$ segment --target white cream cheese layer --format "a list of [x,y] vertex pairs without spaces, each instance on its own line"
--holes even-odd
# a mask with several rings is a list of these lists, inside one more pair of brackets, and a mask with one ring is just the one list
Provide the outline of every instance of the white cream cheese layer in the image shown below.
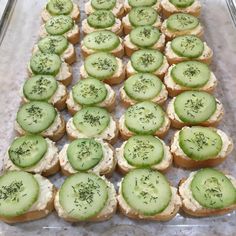
[[[233,143],[231,139],[222,131],[218,129],[216,129],[217,134],[221,137],[222,143],[222,148],[221,150],[215,158],[223,158],[229,154],[229,152],[231,152],[233,147]],[[179,137],[180,131],[177,131],[174,135],[173,141],[171,145],[171,152],[178,156],[185,157],[183,158],[189,159],[189,158],[184,152],[181,148],[179,144]],[[186,129],[190,129],[190,127],[185,127],[181,130]]]
[[[191,211],[195,211],[203,209],[208,209],[200,205],[198,201],[197,202],[193,196],[191,189],[191,183],[194,177],[194,175],[198,172],[196,171],[191,173],[190,173],[189,177],[180,185],[179,190],[180,195],[182,199],[183,205],[187,208],[193,210]],[[236,182],[235,178],[229,175],[226,175],[227,179],[228,177],[230,181],[231,181],[235,188],[236,188]]]
[[[107,128],[106,127],[102,133],[95,136],[95,138],[99,138],[107,140],[110,140],[114,138],[116,134],[116,129],[117,129],[115,120],[111,117],[110,120],[110,122]],[[67,133],[68,133],[75,138],[82,138],[91,137],[89,136],[84,134],[78,130],[75,126],[73,122],[73,118],[70,118],[67,123],[66,126]]]
[[[48,147],[46,152],[40,161],[33,166],[28,168],[24,168],[24,171],[36,173],[40,173],[39,174],[48,170],[57,164],[58,160],[58,149],[55,144],[54,142],[47,138],[44,140],[46,140]],[[11,161],[7,151],[7,158],[4,164],[5,168],[4,169],[13,171],[14,170],[22,170],[22,169],[18,167]]]
[[101,29],[98,29],[93,27],[89,25],[87,19],[84,19],[82,22],[82,29],[85,34],[88,34],[95,31],[107,30],[111,31],[115,33],[119,32],[121,27],[122,27],[121,21],[117,18],[116,17],[114,25],[113,26]]
[[[221,116],[222,118],[222,114],[223,116],[224,111],[222,103],[220,103],[220,101],[216,99],[216,109],[214,113],[212,115],[207,121],[207,122],[212,123],[218,121]],[[175,96],[169,103],[167,107],[167,112],[166,110],[168,117],[172,120],[178,120],[180,122],[184,123],[178,116],[175,111],[174,107],[174,103],[176,98]]]
[[172,69],[177,65],[171,65],[168,70],[168,72],[165,77],[164,80],[164,82],[167,88],[169,88],[173,90],[197,90],[202,91],[209,90],[216,87],[217,85],[217,80],[213,72],[210,73],[210,77],[208,81],[203,87],[194,89],[192,88],[185,87],[176,83],[173,78],[171,74]]
[[[107,91],[107,95],[105,99],[101,102],[93,106],[103,107],[107,107],[112,104],[114,100],[116,95],[114,90],[109,85],[105,84],[106,89]],[[68,107],[69,107],[74,110],[79,111],[81,108],[82,110],[82,105],[77,103],[76,102],[73,97],[72,91],[70,91],[68,98],[66,102]]]
[[[109,145],[108,143],[104,142],[100,139],[94,139],[102,145],[103,155],[103,157],[97,165],[88,171],[89,172],[93,172],[99,175],[102,175],[110,172],[113,168],[116,163],[116,160],[115,160],[113,151]],[[67,151],[69,144],[65,144],[61,151],[60,150],[59,157],[60,165],[62,168],[63,169],[71,174],[77,173],[78,171],[73,168],[68,159],[67,155]]]
[[[98,219],[101,218],[105,218],[113,213],[114,208],[116,208],[117,203],[116,196],[116,192],[114,187],[112,183],[111,183],[103,177],[100,178],[103,178],[107,185],[108,189],[108,198],[106,203],[103,209],[95,216],[94,217]],[[64,210],[60,203],[59,198],[59,191],[58,191],[55,197],[54,204],[56,209],[59,216],[59,217],[66,218],[71,218],[69,214]],[[78,220],[79,222],[79,219]]]
[[[152,6],[150,7],[154,8],[157,12],[160,12],[161,11],[161,7],[160,2],[162,1],[158,0],[157,0],[155,4]],[[124,7],[126,12],[129,12],[132,8],[129,4],[128,0],[124,0]]]
[[[165,86],[163,84],[160,92],[156,97],[154,97],[151,101],[155,103],[160,104],[167,100],[168,95],[168,91],[167,91]],[[139,101],[133,100],[135,99],[130,98],[124,89],[124,87],[123,85],[120,89],[120,96],[122,100],[130,104],[131,105],[133,105],[137,103]]]
[[[158,170],[164,170],[168,168],[171,165],[172,161],[172,155],[171,155],[169,147],[161,140],[160,140],[163,145],[164,151],[163,160],[162,158],[161,162],[150,167],[151,169]],[[127,142],[126,140],[121,146],[121,147],[116,149],[116,159],[117,157],[118,164],[122,169],[127,171],[127,172],[131,170],[136,169],[136,167],[129,164],[124,156],[124,149]]]

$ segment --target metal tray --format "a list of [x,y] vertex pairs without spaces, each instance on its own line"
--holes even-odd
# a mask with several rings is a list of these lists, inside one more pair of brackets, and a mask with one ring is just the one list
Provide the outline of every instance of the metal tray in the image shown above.
[[[27,77],[26,68],[28,62],[31,55],[31,49],[38,39],[38,33],[41,22],[40,14],[46,0],[19,0],[12,4],[12,8],[8,10],[7,21],[0,35],[0,104],[1,108],[0,115],[0,168],[2,164],[8,145],[15,136],[14,129],[14,121],[20,102],[19,90],[24,81]],[[131,220],[117,213],[111,220],[101,223],[82,223],[74,224],[68,223],[58,218],[55,212],[44,219],[27,223],[11,225],[0,223],[0,235],[90,235],[160,235],[158,234],[167,235],[236,235],[236,213],[229,214],[224,216],[199,219],[188,217],[181,213],[176,216],[173,220],[163,223],[148,221],[137,221]],[[223,121],[220,126],[226,132],[233,137],[236,144],[236,83],[235,75],[236,69],[236,32],[227,7],[227,2],[232,15],[234,16],[233,1],[217,0],[202,0],[203,9],[201,19],[205,29],[205,39],[215,52],[214,61],[211,67],[219,81],[219,85],[215,95],[223,102],[225,109],[225,116]],[[236,151],[234,150],[224,163],[218,167],[218,168],[236,176]],[[176,186],[179,180],[184,177],[188,176],[189,172],[173,167],[167,172],[167,176],[172,184]],[[79,45],[77,45],[77,62],[73,66],[74,84],[79,78],[78,68],[82,61],[79,49]],[[59,173],[49,179],[58,187],[62,184],[63,178]],[[118,119],[124,110],[119,104],[119,99],[117,95],[117,106],[115,115]],[[85,16],[84,11],[84,2],[74,0],[80,7],[82,15],[80,23]],[[115,185],[122,177],[115,172],[111,180]],[[173,130],[171,130],[165,140],[169,144]],[[66,137],[57,144],[61,147],[66,141]],[[67,112],[62,112],[67,120],[68,118]],[[0,6],[1,8],[4,1],[0,0]],[[114,146],[120,146],[120,141]],[[117,89],[121,86],[114,86]]]

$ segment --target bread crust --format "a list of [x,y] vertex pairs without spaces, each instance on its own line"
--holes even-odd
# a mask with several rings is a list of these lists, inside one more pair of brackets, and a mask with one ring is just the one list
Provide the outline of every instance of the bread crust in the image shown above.
[[[228,207],[226,207],[222,209],[209,209],[207,208],[199,209],[195,211],[189,208],[185,205],[183,199],[184,201],[183,195],[182,197],[180,193],[179,194],[182,200],[182,205],[181,209],[187,214],[196,217],[202,217],[215,216],[224,215],[233,211],[236,210],[236,204],[234,204]],[[186,179],[182,179],[179,183],[179,188],[186,180]]]
[[10,224],[26,222],[35,220],[43,218],[50,214],[54,209],[54,198],[56,193],[56,189],[53,185],[53,191],[52,198],[48,202],[45,208],[41,210],[37,210],[29,212],[26,213],[19,216],[14,217],[10,218],[5,218],[7,217],[0,216],[0,220],[6,223]]
[[58,172],[60,171],[60,167],[59,160],[54,164],[56,165],[51,166],[49,169],[45,170],[42,172],[42,176],[47,177],[53,175]]
[[70,35],[67,35],[67,37],[68,41],[72,44],[77,44],[79,42],[80,38],[80,32],[78,27],[78,30],[74,33]]
[[72,63],[76,62],[76,52],[74,46],[73,48],[73,52],[69,55],[67,55],[69,56],[64,58],[66,63],[70,64],[74,64]]
[[73,79],[72,73],[72,69],[73,68],[69,67],[69,72],[70,72],[68,76],[64,78],[62,79],[64,80],[57,80],[57,81],[62,83],[62,84],[66,86],[70,85]]
[[67,91],[66,94],[59,100],[55,103],[53,104],[55,107],[56,108],[60,111],[65,109],[66,105],[67,95]]
[[47,137],[53,141],[55,142],[62,138],[63,137],[65,133],[65,129],[66,125],[65,124],[65,120],[61,117],[63,116],[60,116],[61,122],[61,124],[59,128],[51,135],[47,135],[46,137]]

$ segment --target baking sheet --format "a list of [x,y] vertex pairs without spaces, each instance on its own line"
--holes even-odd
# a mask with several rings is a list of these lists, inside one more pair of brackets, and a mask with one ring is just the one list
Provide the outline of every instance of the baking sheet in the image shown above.
[[[224,216],[199,219],[187,217],[181,213],[176,216],[173,220],[163,223],[148,221],[135,221],[122,216],[118,213],[110,221],[99,223],[81,223],[75,224],[68,223],[58,218],[55,212],[44,219],[27,223],[13,225],[11,226],[0,222],[0,235],[70,235],[160,235],[158,234],[167,235],[236,235],[236,213],[229,214]],[[23,81],[27,78],[26,67],[30,57],[33,45],[37,42],[39,29],[41,22],[40,14],[46,0],[18,0],[13,13],[10,19],[8,27],[0,46],[0,105],[1,109],[0,114],[0,168],[7,148],[9,144],[15,135],[14,130],[14,122],[17,110],[20,103],[20,98],[19,91]],[[211,67],[219,81],[219,85],[215,96],[220,99],[224,105],[225,111],[225,116],[223,121],[219,127],[231,135],[236,144],[236,50],[236,32],[229,13],[225,0],[202,0],[203,10],[201,17],[201,21],[205,29],[205,39],[210,46],[214,51],[214,59]],[[224,163],[218,167],[218,168],[236,176],[236,151],[234,150]],[[168,178],[175,187],[179,180],[184,177],[188,176],[189,172],[178,168],[172,167],[167,174]],[[82,60],[79,50],[79,45],[77,45],[77,62],[73,66],[73,85],[79,78],[79,66]],[[59,173],[49,179],[58,187],[62,184],[63,178]],[[83,8],[85,1],[73,1],[79,5],[81,10],[81,16],[80,25],[85,16]],[[122,107],[118,105],[119,99],[117,95],[117,104],[115,115],[118,119],[124,111]],[[114,173],[111,181],[116,184],[121,178],[120,174]],[[173,131],[172,129],[164,140],[169,144]],[[60,148],[66,141],[65,137],[58,144]],[[70,118],[64,111],[65,119]],[[117,90],[121,86],[113,86]],[[114,146],[120,146],[121,142],[119,142]]]

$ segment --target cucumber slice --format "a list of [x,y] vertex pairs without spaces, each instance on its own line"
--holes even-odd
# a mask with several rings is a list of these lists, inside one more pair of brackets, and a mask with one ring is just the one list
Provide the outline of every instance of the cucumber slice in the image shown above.
[[116,58],[111,54],[103,52],[99,52],[88,56],[85,60],[84,65],[86,72],[91,76],[98,79],[103,79],[111,77],[116,71],[118,66]]
[[177,96],[174,103],[174,108],[176,113],[180,119],[181,121],[192,124],[198,124],[202,122],[206,121],[213,115],[216,110],[217,105],[216,103],[216,99],[211,95],[209,93],[196,91],[187,91]]
[[160,36],[161,35],[159,30],[157,28],[150,26],[141,26],[132,30],[130,34],[130,38],[131,42],[139,47],[143,48],[148,47],[146,48],[151,47],[159,40]]
[[183,13],[177,13],[172,15],[167,19],[167,28],[172,31],[184,31],[191,30],[195,28],[199,25],[199,19],[189,14]]
[[171,188],[165,176],[158,172],[147,169],[137,169],[128,173],[124,178],[121,185],[122,195],[129,206],[144,215],[150,216],[155,215],[164,211],[169,204],[172,196]]
[[196,58],[200,57],[203,53],[204,49],[204,45],[202,41],[196,36],[192,35],[187,35],[183,36],[179,36],[172,40],[171,45],[172,50],[179,56],[181,57],[192,58]]
[[71,13],[73,9],[73,4],[71,0],[51,0],[47,3],[46,8],[52,15],[67,15]]
[[32,71],[34,74],[49,75],[57,75],[60,69],[61,65],[61,60],[59,56],[55,54],[49,54],[43,53],[37,52],[39,53],[35,53],[31,58],[30,63],[30,67]]
[[39,41],[38,44],[38,46],[41,52],[46,53],[50,53],[60,55],[68,48],[68,42],[66,38],[64,36],[60,35],[50,35],[52,36],[47,36]]
[[139,135],[138,136],[134,136],[129,139],[125,145],[124,150],[124,156],[128,163],[133,166],[138,167],[150,167],[159,163],[162,161],[164,154],[164,150],[163,145],[159,139],[152,136],[147,135],[143,136]]
[[73,28],[74,24],[73,19],[71,17],[63,15],[59,15],[61,16],[57,16],[53,17],[46,22],[45,27],[46,30],[48,34],[53,35],[61,35],[67,32]]
[[59,193],[59,201],[62,207],[67,213],[70,217],[81,220],[85,220],[97,215],[104,207],[107,201],[108,197],[108,188],[106,182],[100,177],[92,173],[77,173],[67,178],[60,188]]
[[56,91],[58,87],[58,85],[54,77],[52,76],[42,75],[38,75],[29,79],[24,83],[23,90],[24,95],[28,100],[33,101],[47,101],[53,96]]
[[128,96],[133,99],[137,101],[142,101],[151,100],[156,97],[157,97],[160,92],[162,89],[163,84],[162,83],[158,77],[152,74],[144,73],[139,73],[134,75],[133,75],[126,80],[124,84],[124,89]]
[[84,43],[87,48],[97,51],[103,51],[107,52],[111,51],[116,48],[120,45],[120,41],[118,36],[115,34],[113,32],[104,30],[105,31],[96,31],[89,34],[84,37]]
[[182,62],[174,66],[172,70],[171,71],[171,76],[176,83],[182,86],[190,88],[200,88],[207,84],[207,83],[210,79],[211,73],[209,67],[209,66],[204,63],[199,62],[195,61],[188,61],[186,62]]
[[111,10],[115,7],[116,3],[116,0],[91,0],[91,4],[94,9],[99,10]]
[[31,167],[38,163],[44,156],[47,151],[48,147],[46,140],[41,136],[37,135],[25,135],[27,136],[20,137],[15,139],[11,145],[8,151],[9,157],[10,159],[14,164],[15,165],[20,168],[24,168]]
[[199,171],[195,174],[190,186],[194,199],[201,205],[206,208],[215,209],[220,209],[228,207],[236,203],[236,190],[234,186],[230,180],[222,173],[217,170],[209,168],[207,168]]
[[194,0],[169,0],[172,4],[178,8],[186,8],[190,6],[194,3]]
[[110,11],[104,10],[98,10],[92,13],[87,17],[87,21],[90,26],[97,29],[104,29],[113,26],[115,23],[115,18],[114,14]]
[[76,128],[84,134],[89,137],[93,137],[102,133],[108,126],[110,122],[111,117],[110,119],[109,113],[105,109],[97,107],[86,107],[77,112],[73,118],[73,122]]
[[0,216],[9,218],[18,216],[22,215],[27,212],[38,199],[39,191],[39,185],[34,176],[28,173],[21,171],[10,171],[0,177]]
[[133,132],[139,134],[153,134],[161,127],[164,122],[165,117],[165,113],[164,112],[160,106],[152,102],[145,101],[134,105],[128,108],[125,113],[125,124],[128,129]]
[[219,154],[222,149],[222,145],[223,145],[221,137],[216,131],[210,128],[204,127],[192,127],[190,128],[186,128],[180,131],[179,136],[179,143],[180,147],[188,157],[194,160],[199,161],[206,160],[214,158]]
[[82,139],[78,139],[69,144],[67,151],[67,155],[69,163],[70,163],[73,168],[74,169],[78,171],[86,171],[93,168],[94,167],[102,160],[103,156],[103,152],[102,145],[98,142],[93,139],[83,138]]
[[150,7],[156,4],[157,2],[157,0],[128,0],[129,5],[132,7]]
[[24,131],[34,134],[40,133],[44,131],[51,126],[54,121],[56,117],[57,113],[55,109],[52,105],[45,102],[34,101],[25,104],[21,106],[17,113],[17,118],[16,118],[18,123]]
[[154,9],[150,7],[136,7],[138,8],[133,8],[129,13],[128,15],[131,25],[135,27],[148,25],[152,25],[156,22],[158,15],[155,9]]
[[147,49],[143,49],[133,53],[131,57],[131,63],[134,69],[139,72],[144,72],[150,73],[154,72],[160,68],[162,66],[164,58],[162,53],[157,50]]
[[88,78],[84,80],[80,80],[72,89],[72,94],[74,99],[78,104],[85,105],[94,105],[104,101],[107,95],[107,90],[103,82],[100,81],[96,79],[90,78]]

